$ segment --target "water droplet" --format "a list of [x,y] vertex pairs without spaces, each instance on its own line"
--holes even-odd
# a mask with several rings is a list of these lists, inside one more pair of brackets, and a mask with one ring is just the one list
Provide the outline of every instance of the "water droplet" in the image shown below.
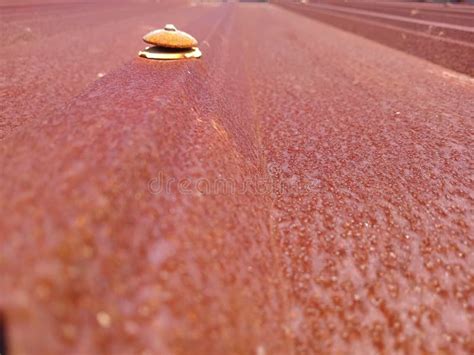
[[109,328],[111,324],[111,318],[109,314],[103,311],[102,311],[98,313],[97,313],[96,317],[97,321],[101,327],[105,328]]
[[264,346],[260,345],[256,348],[256,355],[264,355],[266,354],[266,350],[265,350]]

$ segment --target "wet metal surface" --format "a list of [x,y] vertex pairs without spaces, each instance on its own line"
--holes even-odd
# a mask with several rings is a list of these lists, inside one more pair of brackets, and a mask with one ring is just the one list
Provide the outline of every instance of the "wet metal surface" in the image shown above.
[[177,17],[200,42],[207,55],[200,61],[148,61],[137,57],[89,86],[58,112],[39,120],[31,120],[0,142],[0,234],[2,249],[0,264],[0,309],[7,317],[11,353],[60,354],[238,354],[371,353],[474,353],[474,288],[473,191],[471,175],[474,122],[471,101],[474,94],[474,79],[269,4],[229,4],[216,7],[193,7],[193,16]]

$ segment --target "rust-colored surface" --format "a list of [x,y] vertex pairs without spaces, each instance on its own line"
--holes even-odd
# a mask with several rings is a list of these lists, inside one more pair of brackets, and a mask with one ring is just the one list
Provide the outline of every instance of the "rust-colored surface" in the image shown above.
[[0,185],[1,286],[0,307],[8,328],[10,351],[14,354],[184,354],[425,353],[472,353],[474,325],[473,192],[472,182],[473,114],[471,102],[474,90],[472,78],[269,4],[228,4],[212,7],[195,6],[175,13],[172,21],[197,38],[204,53],[202,60],[163,62],[134,58],[89,86],[52,115],[26,121],[0,143]]
[[184,1],[162,1],[162,4],[148,3],[144,4],[117,1],[77,2],[56,4],[48,1],[40,5],[32,0],[34,5],[23,4],[14,6],[0,2],[0,67],[2,79],[0,89],[0,141],[29,120],[38,121],[52,115],[59,114],[66,104],[87,87],[90,83],[111,72],[133,58],[144,46],[141,37],[149,31],[165,24],[170,18],[175,19],[177,27],[185,27],[189,20],[206,11],[206,8],[183,7]]
[[448,6],[441,4],[421,4],[408,2],[402,3],[380,2],[381,3],[361,2],[346,3],[340,1],[325,3],[316,2],[300,3],[289,0],[273,0],[272,2],[285,8],[381,43],[431,61],[435,63],[474,77],[474,67],[472,59],[474,55],[474,6]]

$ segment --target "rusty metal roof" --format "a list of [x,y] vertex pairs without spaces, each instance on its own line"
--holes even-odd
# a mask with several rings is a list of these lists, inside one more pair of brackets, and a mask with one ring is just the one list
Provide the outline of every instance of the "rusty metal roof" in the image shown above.
[[[65,11],[51,5],[33,19],[27,9],[3,13],[11,37],[20,23],[31,28],[31,35],[3,46],[7,93],[2,99],[4,136],[0,143],[0,238],[1,244],[0,313],[11,353],[164,354],[250,354],[406,352],[469,353],[473,351],[473,295],[472,183],[471,179],[474,78],[413,55],[272,4],[231,4],[170,7],[154,12],[143,5],[75,5],[67,13],[72,19],[52,25],[50,19]],[[143,33],[169,21],[197,37],[204,55],[201,60],[152,61],[136,57]],[[86,35],[76,38],[68,24],[87,21]],[[66,48],[65,39],[77,45],[77,54],[52,50]],[[122,36],[110,35],[115,28]]]

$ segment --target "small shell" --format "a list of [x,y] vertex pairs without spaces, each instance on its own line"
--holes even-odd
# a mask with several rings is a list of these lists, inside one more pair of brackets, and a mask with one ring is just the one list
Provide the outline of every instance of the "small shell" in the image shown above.
[[142,39],[147,43],[162,47],[169,48],[175,48],[186,49],[196,47],[198,43],[196,39],[187,33],[182,31],[177,30],[173,25],[168,24],[162,29],[155,30],[146,34]]

